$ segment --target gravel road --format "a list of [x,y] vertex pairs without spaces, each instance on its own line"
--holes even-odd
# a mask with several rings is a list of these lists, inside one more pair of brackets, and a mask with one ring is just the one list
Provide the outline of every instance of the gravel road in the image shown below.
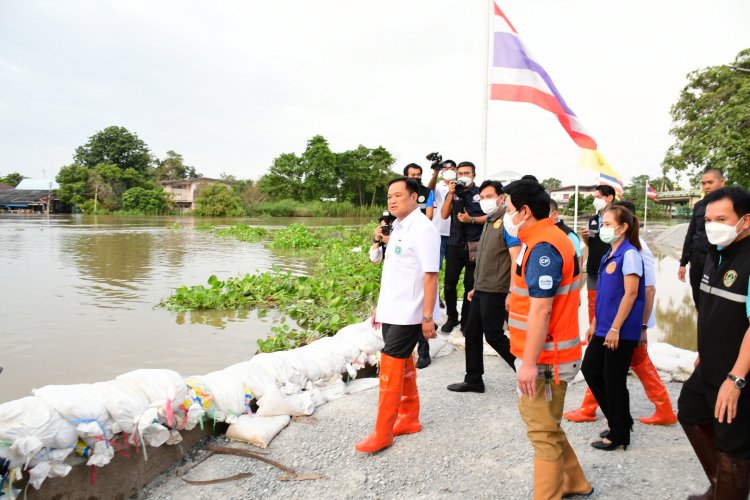
[[[431,366],[419,371],[418,382],[421,394],[423,431],[417,434],[398,437],[392,447],[370,456],[355,452],[354,443],[372,431],[378,390],[369,390],[325,404],[316,410],[314,422],[293,422],[272,441],[268,457],[301,472],[322,474],[326,479],[310,481],[280,481],[281,471],[259,461],[233,456],[214,456],[192,469],[186,477],[193,479],[214,479],[243,472],[253,472],[251,477],[237,481],[203,486],[188,485],[178,477],[174,468],[150,484],[139,497],[146,499],[193,498],[197,499],[284,498],[470,498],[517,499],[531,497],[533,480],[532,449],[517,409],[514,372],[498,357],[486,357],[485,394],[453,393],[446,390],[446,385],[463,380],[464,352],[459,352],[434,360]],[[638,417],[650,415],[653,409],[637,379],[631,376],[628,382],[631,395],[631,411],[636,422],[629,449],[607,452],[596,450],[589,445],[606,426],[604,421],[576,424],[565,421],[563,425],[585,471],[597,491],[589,498],[604,499],[642,498],[655,499],[677,499],[706,489],[707,481],[680,427],[646,426],[637,421]],[[569,386],[565,411],[576,408],[582,399],[585,382]],[[256,450],[251,446],[215,438],[212,443]],[[667,389],[675,403],[681,384],[670,382]],[[187,460],[200,458],[205,443],[192,451]]]

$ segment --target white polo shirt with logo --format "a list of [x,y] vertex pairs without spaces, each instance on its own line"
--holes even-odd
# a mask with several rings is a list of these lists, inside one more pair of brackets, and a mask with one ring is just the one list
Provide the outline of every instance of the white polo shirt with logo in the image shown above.
[[441,209],[444,204],[449,191],[448,185],[443,180],[436,185],[434,192],[435,194],[435,210],[433,214],[432,222],[441,236],[449,236],[450,232],[451,220],[450,216],[444,220],[441,216]]
[[[376,314],[376,322],[397,325],[421,325],[424,314],[424,273],[439,271],[440,237],[434,225],[419,209],[415,210],[402,220],[393,222],[391,235],[386,250]],[[440,311],[436,288],[435,295],[435,304],[432,316],[435,321],[439,320]]]

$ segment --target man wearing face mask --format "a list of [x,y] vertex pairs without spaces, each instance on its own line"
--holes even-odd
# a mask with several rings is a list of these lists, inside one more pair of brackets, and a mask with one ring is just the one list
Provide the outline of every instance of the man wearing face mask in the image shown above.
[[586,266],[587,280],[587,288],[588,310],[589,322],[592,322],[594,318],[596,295],[596,287],[600,263],[605,254],[609,251],[610,245],[602,241],[599,237],[599,233],[602,222],[601,214],[614,200],[616,195],[615,190],[611,186],[602,184],[597,187],[594,194],[594,206],[596,213],[590,219],[587,227],[582,230],[582,237],[584,242],[588,248],[588,254]]
[[483,359],[483,332],[488,344],[515,370],[515,357],[510,351],[510,344],[502,329],[506,314],[505,303],[510,284],[512,266],[520,251],[520,241],[508,234],[503,225],[502,219],[506,209],[502,203],[503,194],[502,185],[499,181],[486,180],[480,187],[480,205],[487,218],[480,238],[474,274],[475,289],[469,292],[467,297],[470,302],[469,316],[464,333],[465,341],[466,374],[463,382],[448,385],[448,390],[456,392],[474,392],[483,393],[485,388],[482,378],[484,372]]
[[[457,180],[449,182],[449,192],[440,212],[442,217],[451,219],[449,245],[446,255],[446,267],[444,279],[444,295],[448,319],[441,329],[442,332],[449,333],[460,323],[462,331],[468,318],[470,303],[467,299],[468,292],[474,288],[474,275],[476,251],[486,217],[480,206],[479,188],[474,184],[475,168],[473,163],[466,161],[459,163],[457,170]],[[464,268],[464,294],[460,322],[457,308],[457,286],[461,273]]]
[[582,353],[578,327],[578,318],[580,271],[572,242],[549,218],[550,196],[540,184],[531,180],[519,180],[508,185],[505,190],[507,195],[504,225],[507,231],[520,239],[523,245],[513,273],[508,318],[512,354],[516,356],[517,382],[519,411],[527,427],[527,434],[534,449],[534,498],[555,499],[572,495],[590,495],[594,489],[587,480],[560,424],[567,387],[580,370]]
[[[429,187],[422,184],[422,167],[415,163],[410,163],[403,169],[404,177],[416,180],[419,186],[420,190],[418,194],[418,207],[429,219],[433,219],[434,207],[435,203],[433,190]],[[437,177],[437,171],[433,170],[433,175],[430,181],[430,185],[434,187]]]
[[441,268],[446,255],[449,244],[449,240],[451,224],[450,216],[443,218],[441,211],[449,192],[450,183],[456,179],[456,173],[457,167],[453,160],[447,159],[441,165],[441,176],[442,180],[436,185],[434,190],[435,208],[436,213],[433,217],[432,220],[441,237],[440,258],[440,262]]
[[747,256],[750,252],[750,193],[741,187],[726,187],[713,192],[705,197],[705,231],[710,247],[700,285],[700,305],[697,322],[698,338],[698,357],[694,372],[682,387],[678,402],[678,418],[709,480],[709,489],[703,496],[690,498],[746,499],[750,493],[750,390],[746,386],[746,379],[750,370],[750,260]]
[[[700,283],[709,247],[709,243],[706,237],[705,228],[705,199],[697,201],[694,206],[684,243],[678,271],[678,280],[685,282],[686,266],[690,265],[689,280],[696,310],[699,306],[700,290]],[[721,170],[714,168],[709,168],[704,171],[701,180],[701,186],[703,193],[707,195],[725,186],[725,179]]]

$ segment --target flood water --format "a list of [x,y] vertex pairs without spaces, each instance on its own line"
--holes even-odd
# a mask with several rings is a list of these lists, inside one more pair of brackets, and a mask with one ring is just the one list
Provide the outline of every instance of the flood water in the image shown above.
[[[305,273],[308,263],[296,257],[275,255],[261,244],[244,243],[195,229],[199,223],[234,224],[239,221],[214,221],[174,217],[152,218],[77,216],[0,216],[0,281],[3,290],[0,305],[0,381],[0,403],[27,395],[32,388],[45,385],[103,381],[137,368],[171,368],[184,375],[206,373],[252,357],[257,349],[255,341],[270,334],[273,316],[262,318],[250,311],[211,311],[191,313],[173,313],[155,306],[181,285],[204,284],[212,273],[221,278],[270,269],[274,264],[296,273]],[[651,332],[651,340],[665,342],[695,350],[695,314],[688,286],[676,280],[678,262],[671,256],[657,254],[657,329]],[[309,218],[296,220],[306,224],[356,224],[371,221]],[[282,226],[295,220],[274,218],[270,220],[247,219],[248,224]],[[585,318],[585,302],[580,315]]]

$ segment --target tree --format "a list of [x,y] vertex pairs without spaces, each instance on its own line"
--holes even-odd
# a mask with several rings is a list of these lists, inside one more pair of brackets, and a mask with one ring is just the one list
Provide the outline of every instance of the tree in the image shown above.
[[110,126],[90,137],[86,144],[77,148],[73,159],[79,164],[89,168],[94,168],[101,163],[113,164],[123,170],[130,168],[144,176],[149,176],[149,170],[152,160],[148,147],[136,134],[130,132],[123,127],[115,126]]
[[[694,175],[709,167],[722,168],[730,182],[750,187],[750,74],[722,65],[694,71],[688,75],[689,82],[681,92],[678,101],[671,108],[673,123],[670,132],[675,138],[675,143],[669,147],[662,165],[665,173],[671,170]],[[733,64],[736,68],[750,70],[750,49],[745,49],[738,54]]]
[[545,188],[548,192],[549,191],[560,188],[562,184],[561,180],[554,178],[550,178],[543,180],[541,183]]
[[305,173],[305,169],[302,159],[293,153],[284,153],[275,159],[268,173],[259,180],[260,189],[272,199],[277,200],[288,198],[298,200],[306,199],[305,193],[306,187],[304,183]]
[[201,188],[196,197],[196,204],[195,215],[217,217],[234,217],[246,215],[239,198],[230,187],[222,183],[216,183],[205,186]]
[[302,162],[304,170],[305,199],[309,201],[324,198],[337,198],[339,193],[340,177],[337,168],[336,155],[331,151],[327,141],[321,135],[317,135],[308,141],[307,147],[302,156]]
[[122,197],[123,205],[123,209],[129,211],[147,215],[159,215],[168,212],[171,207],[171,201],[167,193],[160,189],[147,189],[140,187],[134,187],[126,190]]
[[[623,199],[633,202],[636,207],[639,216],[643,217],[644,200],[646,200],[645,190],[647,183],[651,183],[652,187],[657,188],[658,184],[661,180],[650,180],[648,175],[643,175],[635,176],[624,190],[623,195]],[[651,199],[648,199],[648,214],[662,214],[664,207]]]
[[7,184],[15,187],[26,177],[21,174],[17,172],[13,172],[3,177],[0,177],[0,183]]
[[195,168],[184,164],[183,156],[170,149],[166,154],[166,158],[158,161],[153,173],[155,180],[169,180],[192,179],[200,177]]
[[89,183],[89,178],[90,170],[83,166],[75,163],[70,165],[62,167],[57,175],[56,179],[60,187],[57,191],[57,196],[63,203],[75,206],[80,206],[93,196]]

